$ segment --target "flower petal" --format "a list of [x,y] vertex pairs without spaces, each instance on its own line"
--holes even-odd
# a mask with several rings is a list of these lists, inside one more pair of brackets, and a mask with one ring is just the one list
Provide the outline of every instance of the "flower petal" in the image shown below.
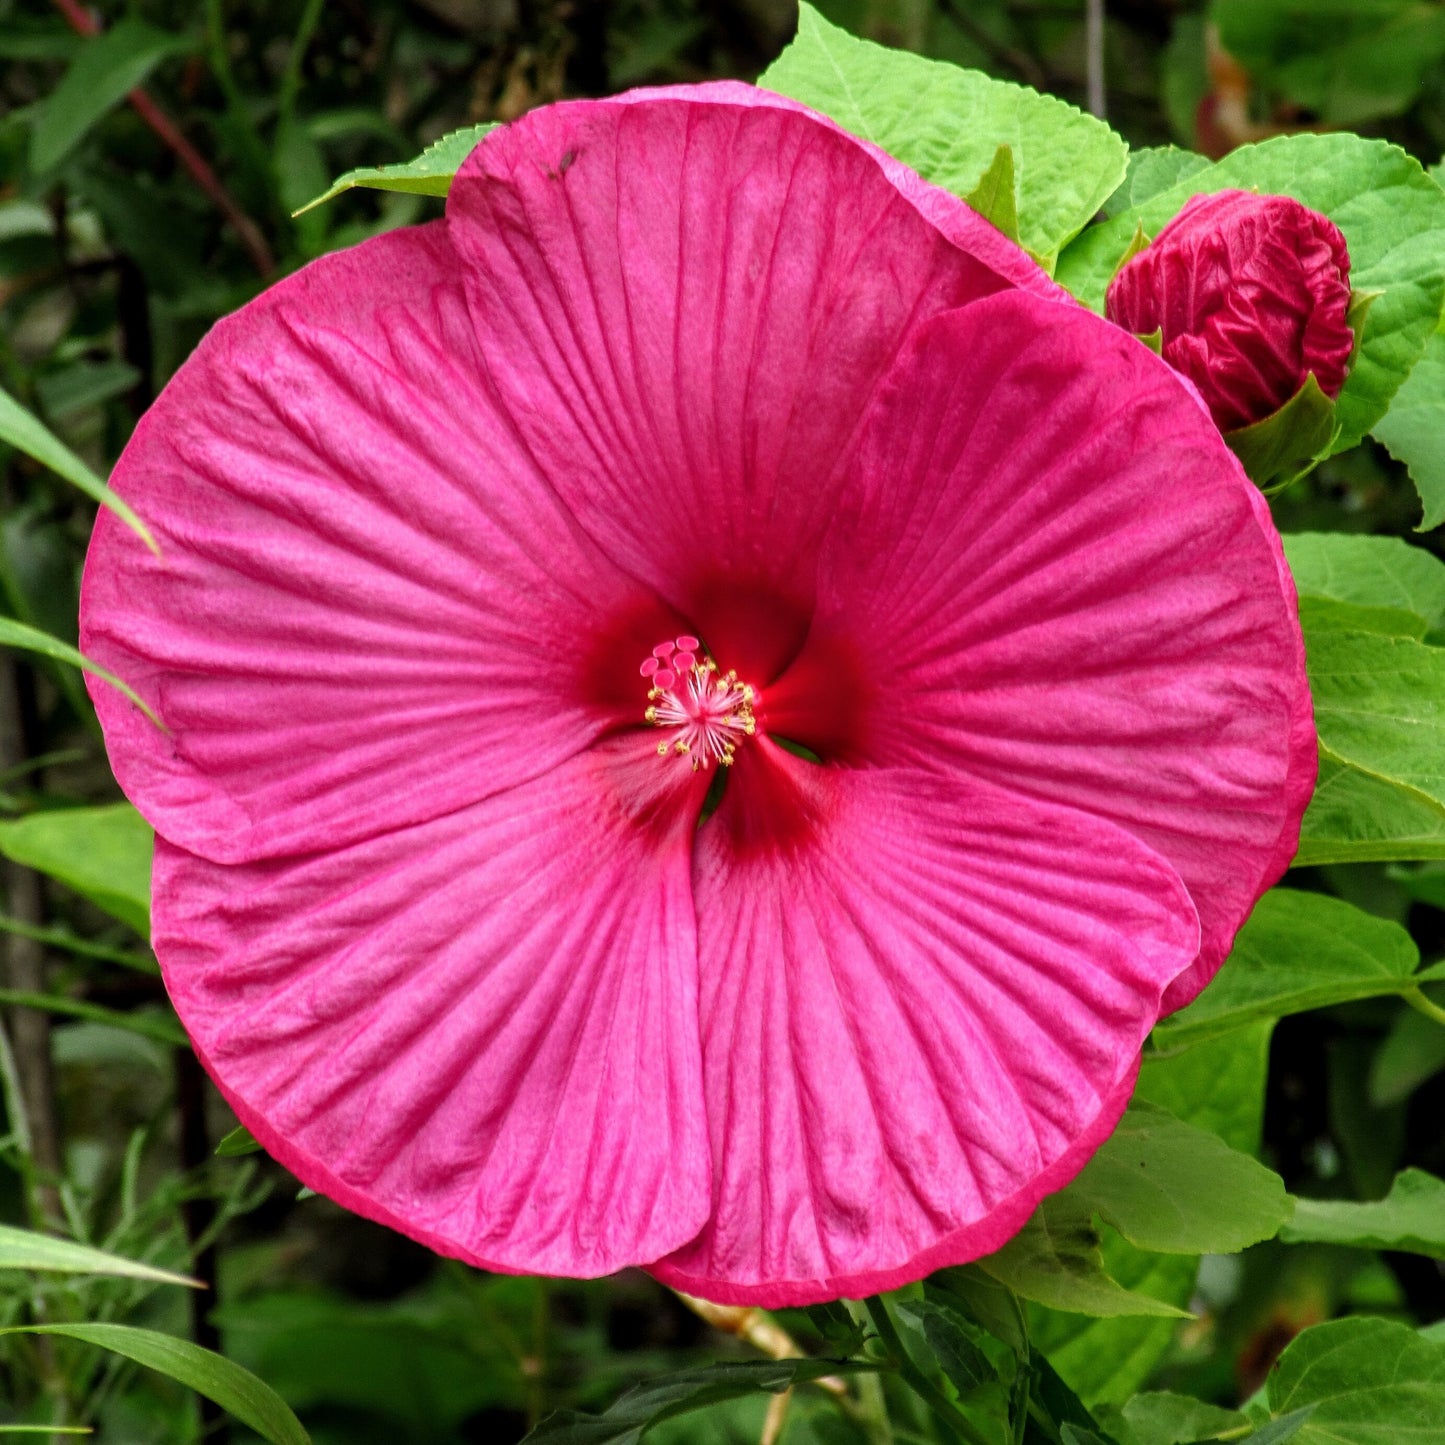
[[1315,748],[1294,595],[1267,508],[1197,403],[1147,349],[1094,316],[1011,293],[937,320],[919,334],[874,414],[861,452],[859,506],[842,520],[823,560],[819,614],[804,654],[767,697],[769,728],[831,752],[873,762],[962,770],[1117,823],[1167,858],[1190,888],[1205,931],[1200,961],[1170,1003],[1203,986],[1255,901],[1286,867],[1314,778]]
[[155,944],[170,993],[216,1083],[260,1142],[309,1186],[442,1252],[491,1269],[593,1276],[654,1257],[692,1237],[707,1215],[710,1162],[701,1084],[696,998],[695,929],[688,870],[695,811],[656,790],[686,772],[659,768],[653,755],[628,764],[614,750],[588,753],[501,797],[331,854],[221,866],[158,841]]
[[389,235],[314,263],[215,327],[142,422],[112,481],[161,539],[160,558],[103,513],[86,562],[81,645],[153,704],[170,731],[164,734],[103,683],[92,689],[120,783],[162,835],[199,854],[231,862],[346,843],[471,803],[540,773],[584,746],[618,715],[600,678],[628,684],[627,712],[637,711],[636,662],[677,620],[598,553],[533,469],[486,394],[456,257],[442,223]]
[[1038,270],[955,200],[956,230],[946,237],[865,148],[810,112],[772,97],[743,100],[744,87],[706,99],[644,93],[621,102],[575,102],[534,111],[488,137],[461,168],[449,194],[448,213],[493,382],[541,468],[587,529],[623,568],[650,583],[691,622],[715,656],[762,684],[800,643],[812,599],[812,563],[867,401],[919,319],[1014,284],[962,246],[976,235],[982,250],[1032,277]]
[[665,1283],[715,1299],[775,1306],[878,1291],[994,1250],[1016,1231],[1044,1194],[1065,1184],[1117,1122],[1164,987],[1194,955],[1199,931],[1189,897],[1171,868],[1134,839],[1108,824],[970,779],[908,769],[857,770],[806,765],[764,741],[739,758],[719,812],[700,830],[695,867],[703,1049],[714,1153],[714,1215],[698,1238],[652,1269]]

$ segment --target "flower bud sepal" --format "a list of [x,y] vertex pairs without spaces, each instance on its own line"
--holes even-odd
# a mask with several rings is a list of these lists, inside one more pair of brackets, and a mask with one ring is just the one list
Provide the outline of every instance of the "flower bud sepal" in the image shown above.
[[1267,493],[1275,493],[1301,479],[1329,454],[1342,428],[1336,419],[1336,404],[1323,391],[1312,371],[1295,395],[1274,413],[1255,423],[1224,433],[1224,438],[1254,482]]

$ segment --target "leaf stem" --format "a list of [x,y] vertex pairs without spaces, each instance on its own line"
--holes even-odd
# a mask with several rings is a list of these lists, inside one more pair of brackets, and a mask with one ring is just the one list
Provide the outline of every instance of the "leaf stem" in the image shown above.
[[903,1379],[929,1406],[940,1421],[972,1445],[991,1445],[989,1438],[973,1424],[958,1406],[947,1398],[944,1394],[912,1361],[881,1296],[872,1296],[865,1300],[864,1304],[880,1339],[896,1363]]
[[1407,989],[1403,996],[1408,1004],[1426,1017],[1445,1027],[1445,1009],[1433,1002],[1417,984]]

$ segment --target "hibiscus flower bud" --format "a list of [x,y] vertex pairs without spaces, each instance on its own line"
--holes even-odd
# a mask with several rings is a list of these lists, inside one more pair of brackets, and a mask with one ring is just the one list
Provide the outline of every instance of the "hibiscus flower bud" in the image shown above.
[[1226,434],[1269,417],[1297,395],[1312,373],[1325,397],[1336,398],[1344,383],[1355,338],[1346,316],[1350,306],[1349,259],[1344,236],[1329,219],[1290,198],[1231,190],[1192,198],[1155,240],[1121,268],[1108,289],[1106,313],[1110,320],[1139,335],[1160,334],[1163,358],[1196,385],[1220,430]]

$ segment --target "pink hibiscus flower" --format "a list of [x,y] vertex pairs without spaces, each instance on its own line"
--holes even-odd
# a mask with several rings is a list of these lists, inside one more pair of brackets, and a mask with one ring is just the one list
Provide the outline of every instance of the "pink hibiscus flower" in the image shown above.
[[119,781],[158,830],[153,935],[173,998],[218,1086],[263,1144],[309,1185],[448,1254],[500,1270],[596,1275],[641,1262],[668,1283],[718,1299],[778,1305],[882,1289],[996,1248],[1117,1122],[1155,1016],[1203,985],[1257,896],[1291,857],[1316,755],[1291,586],[1267,512],[1201,408],[1166,366],[1130,337],[1066,300],[1021,252],[960,204],[800,106],[728,84],[551,106],[489,136],[457,175],[444,220],[319,260],[216,327],[141,424],[113,479],[162,539],[159,559],[103,514],[86,566],[82,641],[156,707],[164,733],[112,691],[94,691]]

